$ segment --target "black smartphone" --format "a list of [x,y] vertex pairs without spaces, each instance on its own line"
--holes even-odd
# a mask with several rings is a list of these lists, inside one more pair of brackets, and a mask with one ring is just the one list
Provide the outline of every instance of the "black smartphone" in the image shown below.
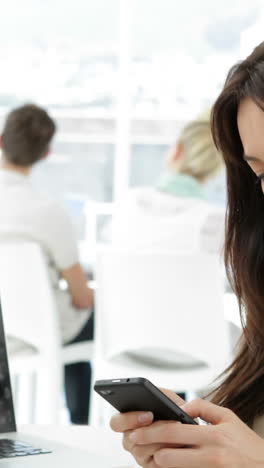
[[199,424],[194,420],[175,403],[147,379],[143,378],[125,378],[121,379],[101,380],[95,381],[94,389],[96,392],[121,413],[133,411],[151,411],[154,416],[154,420],[170,420],[179,421],[184,424],[190,424],[194,425]]

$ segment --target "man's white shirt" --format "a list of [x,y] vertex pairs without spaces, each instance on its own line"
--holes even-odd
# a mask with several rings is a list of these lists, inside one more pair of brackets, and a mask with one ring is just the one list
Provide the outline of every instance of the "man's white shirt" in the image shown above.
[[89,311],[85,310],[76,310],[72,305],[71,297],[67,291],[62,291],[59,287],[60,271],[71,267],[79,261],[76,238],[71,220],[64,208],[45,194],[37,191],[31,184],[30,177],[10,170],[0,169],[0,241],[36,241],[41,247],[46,259],[52,285],[54,289],[60,320],[62,339],[63,343],[69,341],[77,335],[88,319]]

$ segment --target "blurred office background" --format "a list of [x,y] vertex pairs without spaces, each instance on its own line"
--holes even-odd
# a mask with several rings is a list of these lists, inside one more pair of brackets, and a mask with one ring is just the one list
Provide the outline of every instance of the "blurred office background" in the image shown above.
[[[180,128],[200,111],[210,106],[222,85],[228,68],[261,38],[261,19],[264,8],[261,0],[241,0],[214,2],[210,0],[186,0],[74,0],[10,0],[1,5],[0,32],[1,73],[0,78],[0,121],[10,108],[25,102],[34,102],[46,107],[57,121],[59,130],[54,144],[52,156],[35,169],[34,181],[38,187],[63,200],[74,218],[80,240],[85,236],[83,209],[86,199],[109,203],[122,196],[129,187],[155,184],[164,163],[164,155],[169,145],[175,142]],[[208,186],[212,198],[221,204],[225,202],[224,173]]]
[[[89,266],[94,261],[93,227],[87,220],[91,206],[88,201],[102,203],[102,213],[111,214],[104,204],[110,204],[121,198],[130,187],[155,185],[164,166],[164,157],[169,147],[175,143],[181,128],[203,110],[211,106],[223,84],[228,69],[263,39],[264,7],[262,0],[223,0],[218,2],[209,0],[42,0],[0,0],[0,50],[1,62],[0,85],[0,130],[8,110],[24,103],[33,102],[46,108],[59,125],[50,157],[36,166],[33,173],[33,182],[40,189],[64,203],[74,220],[81,250],[81,261]],[[211,200],[224,207],[226,199],[224,171],[207,186]],[[104,229],[98,234],[103,238]],[[98,227],[104,227],[103,221]]]

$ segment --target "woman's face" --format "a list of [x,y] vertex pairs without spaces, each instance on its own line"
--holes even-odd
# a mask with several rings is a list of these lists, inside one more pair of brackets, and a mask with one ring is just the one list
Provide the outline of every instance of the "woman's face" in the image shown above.
[[264,112],[255,103],[251,98],[244,98],[241,102],[239,106],[237,120],[238,128],[244,151],[244,158],[252,170],[261,181],[262,190],[264,193]]

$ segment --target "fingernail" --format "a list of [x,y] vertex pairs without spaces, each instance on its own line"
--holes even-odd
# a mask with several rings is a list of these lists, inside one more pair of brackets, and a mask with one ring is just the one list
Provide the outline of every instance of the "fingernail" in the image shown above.
[[137,432],[135,431],[133,432],[131,432],[131,434],[129,436],[130,441],[132,442],[136,442],[138,437],[137,436]]
[[147,423],[152,421],[153,419],[153,413],[151,412],[144,412],[146,413],[141,413],[138,417],[138,421],[143,424],[143,423]]

